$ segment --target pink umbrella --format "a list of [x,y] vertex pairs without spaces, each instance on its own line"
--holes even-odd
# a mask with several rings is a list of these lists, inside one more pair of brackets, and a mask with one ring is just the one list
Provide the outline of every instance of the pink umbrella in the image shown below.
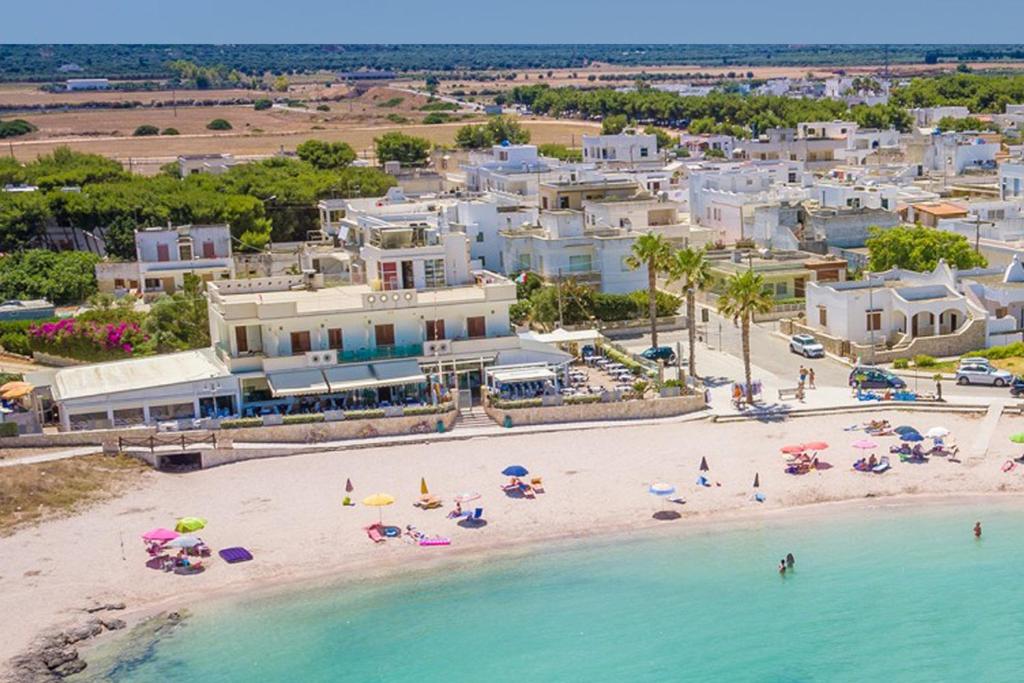
[[809,442],[802,445],[808,450],[815,451],[819,451],[827,449],[830,446],[825,442],[818,441],[814,442]]
[[793,445],[788,445],[781,448],[780,451],[785,454],[798,454],[803,453],[808,450],[805,444],[791,444]]
[[874,449],[878,447],[876,443],[870,440],[866,439],[861,439],[854,442],[851,447],[863,450]]
[[152,530],[151,530],[142,535],[142,538],[147,541],[155,541],[164,542],[172,540],[181,535],[176,532],[165,528],[157,528]]

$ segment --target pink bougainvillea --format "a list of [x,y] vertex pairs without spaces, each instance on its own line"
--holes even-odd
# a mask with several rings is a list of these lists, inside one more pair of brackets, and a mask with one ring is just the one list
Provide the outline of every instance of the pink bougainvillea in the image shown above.
[[30,341],[34,349],[57,355],[86,360],[98,360],[119,358],[132,355],[139,345],[148,339],[137,323],[123,321],[114,323],[80,322],[70,317],[54,322],[49,322],[29,327]]

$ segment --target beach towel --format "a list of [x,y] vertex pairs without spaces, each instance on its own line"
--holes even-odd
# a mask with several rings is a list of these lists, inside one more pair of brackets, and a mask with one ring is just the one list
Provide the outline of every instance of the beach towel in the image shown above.
[[761,503],[765,502],[766,498],[764,494],[759,492],[754,495],[754,500],[760,503]]
[[711,484],[707,478],[703,476],[699,476],[696,481],[697,485],[705,487],[710,487]]

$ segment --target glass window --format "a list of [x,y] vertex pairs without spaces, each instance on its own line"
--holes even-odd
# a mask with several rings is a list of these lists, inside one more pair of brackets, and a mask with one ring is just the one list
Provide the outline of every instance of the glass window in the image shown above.
[[568,271],[573,273],[588,272],[592,271],[592,257],[588,254],[584,254],[580,255],[570,255],[568,262],[569,262]]
[[446,284],[445,271],[443,259],[431,259],[424,262],[424,267],[425,287],[429,289],[434,288],[443,288]]
[[519,254],[517,257],[517,268],[520,270],[529,270],[531,266],[531,258],[530,254]]
[[866,315],[866,326],[868,331],[877,331],[881,330],[881,311],[868,311]]

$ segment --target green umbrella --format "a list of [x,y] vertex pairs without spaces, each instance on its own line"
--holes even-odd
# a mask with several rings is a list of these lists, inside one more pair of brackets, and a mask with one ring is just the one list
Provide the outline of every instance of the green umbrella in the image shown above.
[[1024,443],[1024,432],[1018,433],[1010,436],[1010,441],[1016,443],[1020,444]]
[[183,517],[176,522],[175,531],[182,533],[187,533],[197,531],[203,529],[207,523],[205,519],[197,517]]

